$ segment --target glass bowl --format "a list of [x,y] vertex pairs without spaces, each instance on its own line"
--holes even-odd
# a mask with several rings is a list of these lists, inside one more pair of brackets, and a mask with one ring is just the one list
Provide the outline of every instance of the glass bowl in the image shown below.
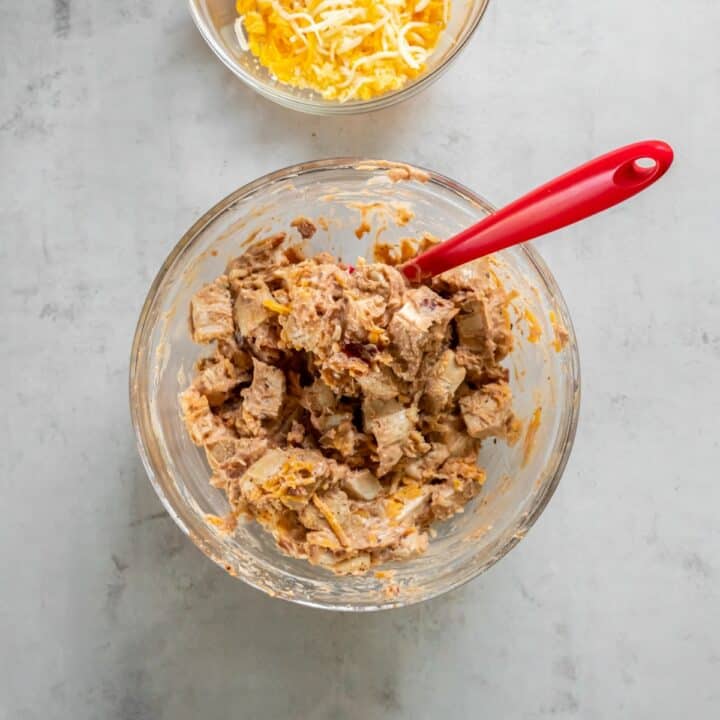
[[424,73],[401,89],[367,100],[356,100],[343,103],[333,100],[326,100],[311,90],[294,88],[274,79],[268,71],[258,63],[252,54],[241,49],[234,32],[234,23],[237,16],[234,0],[189,0],[191,15],[202,36],[219,59],[238,77],[262,95],[286,107],[313,114],[326,115],[344,115],[370,111],[387,107],[414,95],[438,78],[469,40],[483,16],[490,0],[453,0],[448,23],[433,54],[429,59]]
[[[190,297],[205,283],[222,274],[227,261],[241,253],[241,243],[253,233],[270,233],[288,229],[291,221],[300,215],[315,219],[321,227],[310,242],[310,251],[328,250],[351,263],[370,250],[373,232],[358,240],[355,233],[367,204],[380,203],[390,211],[373,215],[384,242],[429,232],[438,237],[449,236],[494,210],[487,201],[446,177],[414,168],[371,160],[333,159],[297,165],[266,176],[232,193],[200,218],[174,248],[155,278],[141,313],[133,343],[130,372],[131,412],[140,453],[154,488],[171,517],[205,554],[234,576],[271,595],[308,605],[339,610],[372,610],[406,605],[439,595],[466,582],[497,562],[522,538],[542,512],[558,484],[572,448],[578,415],[580,391],[579,364],[575,336],[565,303],[548,267],[529,244],[499,252],[497,270],[507,288],[519,291],[515,321],[516,347],[507,359],[516,413],[527,425],[537,406],[543,410],[532,448],[525,433],[513,448],[502,442],[484,444],[479,461],[488,473],[483,492],[450,520],[436,526],[427,553],[409,561],[381,566],[385,573],[343,577],[280,553],[270,535],[256,523],[241,523],[233,536],[224,535],[206,519],[207,514],[224,515],[229,507],[223,494],[209,485],[210,472],[202,450],[191,443],[179,413],[178,394],[187,386],[195,360],[211,351],[191,342],[188,323]],[[541,341],[532,343],[522,313],[530,309],[542,329]],[[560,351],[552,345],[558,325],[566,327],[569,340]],[[414,216],[402,227],[387,219],[396,213],[407,220],[408,212],[395,213],[400,208],[409,209]]]

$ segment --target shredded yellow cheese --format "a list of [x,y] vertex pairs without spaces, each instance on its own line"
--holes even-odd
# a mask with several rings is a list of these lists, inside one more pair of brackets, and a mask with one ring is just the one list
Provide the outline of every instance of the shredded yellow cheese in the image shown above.
[[334,534],[335,534],[341,544],[346,547],[350,546],[350,541],[339,521],[328,504],[323,501],[318,495],[313,495],[312,500],[316,507],[325,518]]
[[281,82],[297,87],[315,90],[326,99],[343,101],[360,99],[365,100],[402,87],[425,70],[426,63],[448,22],[451,0],[236,0],[238,16],[234,28],[241,48],[249,51]]
[[267,309],[278,314],[287,315],[291,313],[291,308],[276,301],[272,299],[266,299],[262,301],[262,305]]
[[524,317],[527,322],[529,330],[528,341],[534,344],[538,343],[542,335],[542,327],[534,313],[527,307],[524,312]]
[[417,483],[413,482],[401,487],[391,496],[386,499],[385,504],[385,512],[390,519],[396,519],[404,509],[407,503],[423,495],[423,491]]

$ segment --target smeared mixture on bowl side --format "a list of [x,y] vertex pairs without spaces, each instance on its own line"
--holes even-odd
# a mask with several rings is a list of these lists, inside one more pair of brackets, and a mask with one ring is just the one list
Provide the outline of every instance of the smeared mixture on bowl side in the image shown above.
[[250,51],[279,81],[296,87],[314,90],[330,101],[365,100],[400,88],[425,71],[427,59],[434,49],[448,22],[451,0],[238,0],[235,30],[241,48]]
[[430,285],[412,286],[391,264],[359,261],[353,272],[327,252],[308,258],[282,234],[264,239],[228,264],[225,273],[199,291],[190,302],[193,341],[216,346],[212,355],[198,362],[196,376],[179,400],[191,440],[205,449],[212,472],[211,484],[224,490],[233,511],[221,523],[231,531],[239,517],[255,519],[271,532],[283,552],[343,574],[360,573],[379,563],[410,558],[426,551],[430,525],[456,514],[480,492],[486,475],[476,462],[480,444],[493,437],[516,441],[520,426],[513,413],[507,370],[499,364],[514,346],[508,308],[511,299],[487,260],[480,260],[435,278]]

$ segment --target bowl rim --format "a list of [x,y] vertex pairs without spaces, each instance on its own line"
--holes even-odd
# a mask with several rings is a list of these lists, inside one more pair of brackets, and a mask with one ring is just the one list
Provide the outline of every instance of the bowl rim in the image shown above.
[[[177,525],[205,555],[227,571],[227,566],[208,544],[192,532],[176,510],[159,481],[146,440],[140,406],[135,397],[137,389],[144,342],[154,326],[148,327],[152,309],[168,272],[203,230],[235,203],[277,182],[285,182],[295,177],[325,170],[344,170],[366,171],[395,165],[414,169],[428,176],[429,180],[450,190],[457,196],[492,213],[498,210],[482,196],[444,175],[420,166],[403,162],[344,156],[305,162],[288,166],[262,176],[230,193],[214,205],[192,224],[166,257],[151,284],[139,315],[133,338],[129,367],[129,392],[130,414],[138,450],[147,475],[162,505]],[[527,243],[517,246],[546,284],[560,311],[569,339],[565,349],[569,352],[570,379],[574,390],[569,413],[556,442],[562,449],[558,456],[553,474],[537,497],[532,507],[520,521],[512,536],[483,562],[472,566],[469,571],[445,586],[399,600],[391,598],[372,604],[357,605],[345,602],[331,602],[279,592],[272,592],[250,578],[236,576],[246,584],[268,595],[313,608],[352,612],[364,612],[405,607],[443,595],[469,582],[493,566],[509,553],[527,534],[547,507],[561,480],[573,449],[578,424],[581,400],[581,373],[577,337],[565,299],[550,269],[535,248]]]
[[198,0],[188,0],[189,11],[196,27],[207,44],[219,60],[237,77],[262,96],[284,107],[309,114],[318,115],[349,115],[373,112],[393,105],[410,98],[424,90],[444,73],[464,49],[475,33],[489,6],[491,0],[471,0],[479,5],[478,11],[462,41],[455,44],[445,60],[430,72],[426,72],[404,87],[368,100],[360,100],[343,103],[297,97],[286,91],[275,89],[257,80],[240,66],[227,51],[224,44],[217,42],[200,9]]

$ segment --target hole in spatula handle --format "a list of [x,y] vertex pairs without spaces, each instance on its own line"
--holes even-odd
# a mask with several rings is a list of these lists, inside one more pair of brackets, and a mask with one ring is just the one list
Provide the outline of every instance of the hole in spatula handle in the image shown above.
[[613,179],[616,184],[623,187],[636,187],[640,189],[654,182],[666,172],[673,160],[662,148],[656,156],[646,155],[630,160],[619,167],[616,172]]

